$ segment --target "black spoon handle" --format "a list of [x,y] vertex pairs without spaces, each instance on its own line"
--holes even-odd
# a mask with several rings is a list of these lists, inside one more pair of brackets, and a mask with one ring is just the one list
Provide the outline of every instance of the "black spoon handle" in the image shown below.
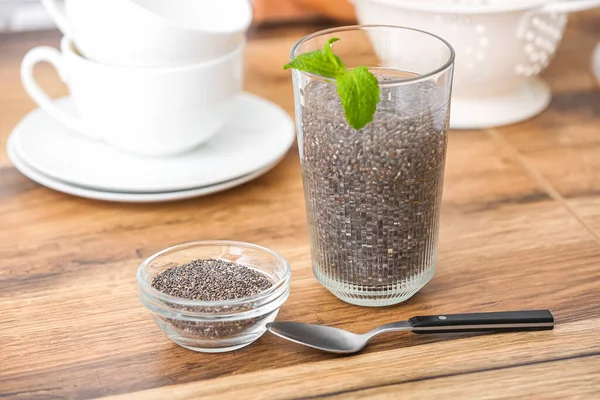
[[554,318],[549,310],[532,310],[528,311],[497,312],[483,313],[457,314],[448,314],[432,316],[416,316],[408,319],[414,333],[422,334],[429,333],[470,332],[490,332],[513,331],[552,330],[554,326]]

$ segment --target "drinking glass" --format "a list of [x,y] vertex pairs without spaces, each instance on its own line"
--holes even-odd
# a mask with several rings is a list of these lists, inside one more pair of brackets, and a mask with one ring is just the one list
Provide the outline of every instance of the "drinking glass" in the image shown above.
[[314,276],[337,297],[349,303],[366,306],[384,306],[406,301],[434,277],[440,206],[442,191],[454,57],[454,50],[445,40],[426,32],[408,28],[387,26],[349,26],[321,31],[302,38],[291,49],[291,59],[304,53],[321,49],[330,38],[339,38],[331,47],[349,69],[363,64],[377,77],[380,89],[380,100],[373,121],[360,130],[348,126],[333,79],[293,69],[293,79],[298,142],[300,151]]

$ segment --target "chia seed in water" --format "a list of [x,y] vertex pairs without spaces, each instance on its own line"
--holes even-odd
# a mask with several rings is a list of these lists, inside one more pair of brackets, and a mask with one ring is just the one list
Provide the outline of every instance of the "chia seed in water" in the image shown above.
[[[223,260],[211,259],[200,259],[188,263],[172,267],[161,272],[152,280],[151,287],[165,294],[186,299],[211,302],[243,298],[253,296],[271,287],[273,283],[262,273],[244,265]],[[205,339],[230,337],[239,334],[263,318],[246,319],[222,322],[195,320],[185,320],[162,318],[173,327],[188,335],[191,334]],[[231,312],[253,308],[251,303],[220,307],[187,306],[171,303],[171,307],[184,311],[207,314],[225,311]]]
[[[372,123],[357,132],[346,123],[335,86],[329,83],[312,81],[304,88],[299,139],[314,272],[319,281],[344,300],[357,303],[355,299],[368,299],[370,295],[388,297],[390,304],[411,296],[431,278],[434,270],[439,214],[447,139],[448,103],[435,83],[428,81],[397,87],[381,87],[381,99]],[[378,75],[380,81],[387,78]]]

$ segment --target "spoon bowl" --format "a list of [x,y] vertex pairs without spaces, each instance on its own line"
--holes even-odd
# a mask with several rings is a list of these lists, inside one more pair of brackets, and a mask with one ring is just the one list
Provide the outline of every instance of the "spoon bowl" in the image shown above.
[[267,325],[267,329],[272,333],[278,336],[296,343],[315,348],[321,350],[341,354],[348,354],[357,352],[361,350],[366,346],[367,342],[365,335],[357,334],[333,327],[295,322],[275,322]]

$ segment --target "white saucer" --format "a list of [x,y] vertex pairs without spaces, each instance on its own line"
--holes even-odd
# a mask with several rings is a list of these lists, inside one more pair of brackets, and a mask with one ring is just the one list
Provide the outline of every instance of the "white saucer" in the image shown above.
[[[145,193],[160,193],[205,187],[233,180],[271,166],[285,155],[294,141],[294,125],[287,113],[275,104],[250,94],[244,93],[234,100],[233,114],[228,125],[209,142],[198,148],[182,155],[166,158],[141,157],[122,152],[101,142],[88,139],[66,128],[41,110],[37,109],[28,114],[14,129],[11,136],[15,149],[24,163],[47,176],[80,187],[104,192]],[[67,97],[55,101],[61,106],[73,109],[72,101]],[[140,140],[144,139],[141,131]]]
[[456,129],[480,129],[508,125],[529,119],[545,110],[549,105],[551,98],[551,92],[549,86],[540,77],[531,77],[526,84],[517,91],[502,96],[486,98],[471,98],[453,97],[451,103],[450,127]]
[[30,179],[44,186],[48,187],[57,191],[81,197],[99,200],[119,202],[144,203],[151,202],[162,202],[186,199],[196,197],[207,195],[226,190],[250,181],[264,174],[274,167],[280,160],[259,170],[233,180],[217,184],[194,189],[157,193],[126,193],[94,190],[69,184],[65,182],[52,178],[36,170],[24,162],[19,155],[15,147],[12,138],[9,138],[7,148],[8,155],[14,166],[24,175]]

